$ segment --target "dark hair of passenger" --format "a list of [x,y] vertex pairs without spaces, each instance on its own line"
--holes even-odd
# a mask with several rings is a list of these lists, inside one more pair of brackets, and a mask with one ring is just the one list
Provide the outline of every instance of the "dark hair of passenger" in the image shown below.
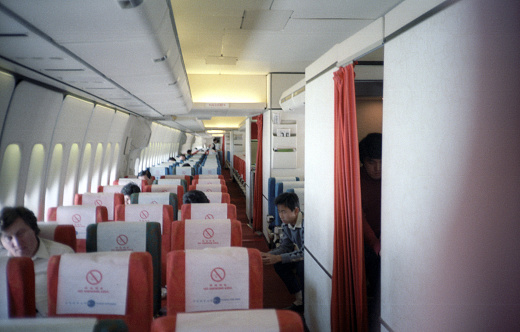
[[182,167],[190,167],[192,166],[188,163],[184,163],[183,162]]
[[205,194],[205,193],[199,190],[193,190],[186,192],[183,196],[183,204],[200,203],[209,203],[209,200]]
[[294,211],[296,207],[300,208],[299,200],[298,195],[294,193],[285,192],[276,197],[274,202],[276,206],[280,205],[284,205],[292,211]]
[[140,189],[139,186],[134,183],[128,183],[121,189],[121,193],[126,196],[129,196],[134,193],[140,193]]
[[191,155],[192,151],[191,149],[188,149],[187,152],[188,155]]
[[177,160],[173,157],[171,157],[170,156],[169,161],[175,161]]
[[149,170],[147,169],[148,170],[144,170],[140,172],[139,172],[138,176],[148,176],[146,177],[151,178],[151,174]]
[[7,229],[19,218],[21,218],[34,232],[36,236],[41,232],[37,224],[37,219],[32,211],[22,206],[17,207],[7,207],[3,208],[1,212],[0,223],[0,232],[1,232]]
[[359,146],[359,150],[360,162],[363,163],[366,158],[375,159],[381,159],[382,155],[382,134],[378,133],[370,133],[364,138],[360,141]]

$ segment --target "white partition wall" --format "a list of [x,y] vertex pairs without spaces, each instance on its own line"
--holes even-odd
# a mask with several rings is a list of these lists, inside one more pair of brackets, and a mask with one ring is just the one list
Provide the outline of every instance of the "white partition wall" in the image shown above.
[[520,142],[519,135],[520,123],[519,18],[519,3],[515,1],[489,1],[461,0],[387,42],[385,48],[383,171],[382,187],[382,319],[395,331],[520,331]]
[[333,160],[334,152],[334,94],[333,69],[323,74],[306,85],[305,126],[306,139],[305,144],[305,293],[305,317],[311,331],[330,331],[330,307],[332,283],[331,277],[332,273],[334,222],[334,162],[323,162],[323,156],[327,156],[326,160]]

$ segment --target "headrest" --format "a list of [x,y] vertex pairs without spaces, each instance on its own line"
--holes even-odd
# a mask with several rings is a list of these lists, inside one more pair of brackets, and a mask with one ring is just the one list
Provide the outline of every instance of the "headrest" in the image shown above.
[[218,219],[216,220],[185,220],[185,249],[198,249],[222,247],[231,247],[231,219]]
[[125,315],[128,283],[130,252],[108,252],[69,254],[61,255],[58,278],[57,307],[56,314],[102,314]]
[[143,222],[136,223],[116,222],[105,222],[103,223],[97,224],[97,251],[101,252],[110,251],[146,251],[146,232],[147,224]]

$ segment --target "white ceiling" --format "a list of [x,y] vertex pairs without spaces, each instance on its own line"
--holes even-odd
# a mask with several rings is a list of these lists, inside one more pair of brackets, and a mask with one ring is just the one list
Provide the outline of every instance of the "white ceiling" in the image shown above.
[[[305,68],[336,44],[344,40],[386,13],[403,0],[188,0],[146,0],[135,8],[122,9],[122,5],[140,1],[102,0],[75,1],[67,0],[0,0],[0,67],[19,75],[35,79],[77,95],[145,117],[188,132],[199,132],[205,128],[198,117],[221,116],[249,116],[260,109],[236,105],[227,110],[211,110],[193,102],[187,74],[224,75],[266,75],[272,72],[304,72]],[[206,57],[236,57],[236,65],[222,65],[206,64]],[[178,117],[173,122],[172,115]]]

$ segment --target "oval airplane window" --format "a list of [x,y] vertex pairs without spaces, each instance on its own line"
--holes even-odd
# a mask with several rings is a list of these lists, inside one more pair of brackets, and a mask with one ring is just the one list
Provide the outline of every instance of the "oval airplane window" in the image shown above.
[[74,201],[75,189],[75,185],[77,174],[78,167],[79,163],[79,148],[78,144],[73,144],[70,150],[69,159],[67,165],[67,170],[65,180],[63,199],[63,205],[68,206],[73,205]]
[[[91,154],[91,145],[89,142],[85,147],[83,154],[83,156],[81,168],[79,176],[78,193],[84,193],[88,192],[89,188],[89,174]],[[94,191],[97,192],[97,190]]]
[[24,206],[34,212],[38,217],[39,213],[39,204],[41,193],[41,189],[43,174],[43,166],[45,162],[45,153],[44,148],[42,144],[35,144],[33,147],[29,164],[29,170],[28,170],[26,186],[24,198]]
[[19,145],[15,144],[11,144],[6,147],[3,159],[2,166],[0,170],[0,188],[3,188],[0,191],[0,207],[11,206],[16,205],[16,199],[17,187],[21,163],[21,151]]
[[45,197],[45,211],[48,211],[49,208],[54,207],[61,205],[59,201],[60,187],[60,181],[61,169],[63,157],[63,148],[62,144],[56,144],[54,148],[49,169],[48,170],[47,181],[47,185]]

